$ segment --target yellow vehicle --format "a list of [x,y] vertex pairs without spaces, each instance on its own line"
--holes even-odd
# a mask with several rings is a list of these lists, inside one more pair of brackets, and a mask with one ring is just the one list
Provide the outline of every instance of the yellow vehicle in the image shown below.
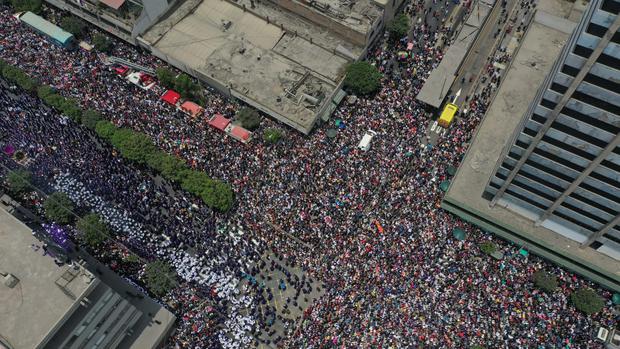
[[448,128],[452,122],[458,110],[458,108],[455,104],[451,103],[447,103],[444,108],[438,120],[438,125],[444,128]]

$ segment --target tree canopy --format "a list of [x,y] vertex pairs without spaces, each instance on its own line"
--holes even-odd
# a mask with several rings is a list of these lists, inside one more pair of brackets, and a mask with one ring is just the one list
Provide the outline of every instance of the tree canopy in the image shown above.
[[558,285],[556,276],[542,271],[537,271],[533,274],[532,278],[536,287],[537,287],[548,293],[551,293],[555,291]]
[[572,302],[577,309],[588,315],[596,313],[602,310],[604,306],[604,302],[602,298],[593,290],[590,288],[584,287],[572,293],[570,297]]
[[282,131],[276,128],[269,128],[264,131],[263,136],[264,141],[270,144],[274,144],[278,142],[282,137]]
[[6,180],[9,192],[15,195],[20,195],[30,190],[30,183],[32,175],[29,171],[24,170],[20,169],[21,170],[12,171],[8,173]]
[[83,125],[92,130],[96,128],[97,123],[103,119],[103,118],[100,113],[94,110],[89,109],[83,112],[81,121]]
[[494,253],[497,249],[496,245],[492,242],[488,241],[486,241],[482,243],[481,242],[480,247],[481,251],[489,255]]
[[244,128],[251,131],[255,130],[260,124],[261,120],[260,116],[256,110],[248,107],[244,107],[237,112],[236,117],[237,120],[241,125]]
[[74,16],[66,16],[61,18],[60,27],[72,34],[77,38],[82,38],[85,33],[86,25],[84,21]]
[[11,0],[11,4],[15,11],[17,12],[21,12],[30,11],[37,14],[41,12],[42,6],[42,0]]
[[362,95],[368,95],[378,91],[381,85],[381,80],[382,76],[376,67],[365,61],[360,62],[356,62],[349,65],[346,70],[346,76],[344,82],[344,86],[355,94]]
[[182,97],[187,98],[192,98],[200,94],[200,85],[194,82],[190,76],[184,73],[178,76],[175,81],[174,85],[175,89]]
[[391,39],[399,39],[403,37],[408,34],[410,27],[409,17],[406,14],[402,13],[397,15],[394,19],[387,24],[386,29],[390,35]]
[[20,69],[10,65],[2,64],[2,76],[7,80],[14,83],[23,89],[27,91],[32,92],[36,91],[38,86],[38,82],[34,79],[29,76]]
[[96,50],[101,52],[108,53],[112,50],[112,42],[105,36],[101,34],[95,34],[92,39],[93,45]]
[[157,150],[148,136],[142,133],[134,132],[133,130],[125,128],[117,129],[111,139],[111,142],[113,146],[120,150],[121,154],[128,159],[142,164],[147,163],[148,158]]
[[107,225],[104,223],[99,215],[95,213],[90,213],[77,221],[76,228],[82,233],[80,237],[86,244],[92,248],[95,248],[101,245],[107,239],[110,234],[110,231]]
[[160,84],[165,87],[169,89],[175,88],[174,87],[175,81],[175,76],[173,72],[169,69],[165,67],[160,67],[156,69],[156,74]]
[[147,286],[152,293],[160,297],[165,295],[176,286],[176,274],[168,264],[162,261],[155,261],[146,265],[145,274]]
[[72,213],[74,209],[73,203],[65,193],[61,192],[55,192],[47,197],[44,203],[44,208],[46,217],[51,221],[61,224],[65,225],[71,223],[74,217]]

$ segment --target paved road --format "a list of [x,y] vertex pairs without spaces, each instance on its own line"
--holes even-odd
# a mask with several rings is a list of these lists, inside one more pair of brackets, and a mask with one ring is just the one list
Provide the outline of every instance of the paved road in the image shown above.
[[456,104],[462,107],[467,97],[469,97],[473,86],[475,85],[484,68],[490,61],[506,29],[510,24],[507,20],[515,9],[520,0],[497,0],[496,4],[489,15],[490,16],[469,51],[460,69],[459,69],[457,78],[451,87],[451,91],[456,91],[461,90],[461,94],[457,99]]
[[[484,72],[485,67],[491,62],[499,45],[502,41],[508,28],[512,27],[511,23],[508,19],[515,17],[519,18],[517,11],[519,0],[497,0],[481,30],[465,57],[462,65],[457,73],[457,77],[449,90],[455,93],[460,90],[460,95],[454,99],[454,95],[447,97],[451,100],[455,100],[455,104],[459,106],[461,110],[466,109],[465,102],[469,100],[474,93],[480,77]],[[439,127],[434,123],[428,129],[427,139],[429,144],[433,145],[437,144],[441,137],[447,133],[447,130]],[[476,12],[469,15],[475,16]]]

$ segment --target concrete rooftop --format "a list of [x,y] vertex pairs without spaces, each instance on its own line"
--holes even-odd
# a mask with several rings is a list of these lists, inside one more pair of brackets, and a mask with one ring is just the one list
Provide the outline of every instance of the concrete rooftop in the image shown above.
[[[292,2],[309,9],[315,13],[324,15],[341,24],[346,27],[361,33],[367,33],[371,31],[373,25],[378,18],[382,16],[382,10],[373,0],[317,0],[313,1],[299,0],[289,0]],[[270,2],[275,0],[266,0]]]
[[[163,55],[166,60],[176,62],[230,89],[233,95],[251,104],[258,104],[265,111],[300,131],[308,133],[314,124],[320,107],[326,98],[331,95],[341,78],[348,60],[299,36],[294,35],[238,6],[222,0],[206,0],[202,1],[188,1],[167,18],[156,25],[143,36],[143,40],[153,47],[155,54]],[[316,105],[303,98],[304,94],[319,100]],[[223,21],[231,21],[229,29],[224,28]]]
[[[270,1],[264,1],[260,2],[249,0],[238,0],[237,3],[242,6],[245,5],[247,10],[263,18],[269,18],[271,23],[277,26],[282,25],[286,31],[295,33],[307,40],[312,39],[314,44],[320,46],[329,51],[346,49],[356,58],[360,56],[364,51],[364,46],[356,44],[332,31],[322,26],[317,25],[309,20],[282,8],[276,4]],[[251,8],[252,1],[254,2],[255,7]]]
[[82,269],[79,275],[67,284],[66,289],[75,296],[75,300],[64,292],[55,282],[71,267],[67,266],[58,267],[50,256],[43,256],[43,250],[35,251],[30,245],[40,245],[39,241],[33,237],[30,229],[3,209],[0,209],[0,272],[13,274],[20,282],[13,288],[9,288],[0,282],[0,337],[4,338],[14,349],[35,348],[45,339],[48,334],[64,317],[69,315],[75,307],[79,306],[79,300],[99,283],[88,271]]
[[569,25],[567,19],[555,17],[554,10],[562,2],[554,0],[541,0],[541,7],[547,11],[538,11],[505,77],[497,94],[478,128],[464,159],[444,198],[443,207],[455,213],[454,205],[491,222],[496,222],[508,231],[516,232],[529,240],[553,250],[559,255],[568,255],[578,263],[611,276],[620,284],[620,267],[618,261],[589,248],[581,249],[578,242],[571,240],[543,227],[536,227],[533,221],[507,208],[507,203],[501,200],[492,209],[489,205],[489,201],[482,198],[482,194],[502,152],[537,91],[537,87],[541,84],[550,71],[575,24]]

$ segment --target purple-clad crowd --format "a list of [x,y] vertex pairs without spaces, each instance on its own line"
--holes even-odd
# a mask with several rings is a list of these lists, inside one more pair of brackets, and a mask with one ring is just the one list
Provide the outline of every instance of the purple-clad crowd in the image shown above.
[[[236,205],[229,214],[216,213],[175,184],[127,161],[88,130],[47,107],[35,97],[3,85],[0,94],[2,143],[26,152],[37,185],[46,190],[65,192],[76,205],[98,213],[112,230],[115,241],[92,253],[125,277],[143,284],[144,266],[130,258],[129,250],[146,260],[164,259],[175,269],[181,284],[160,300],[180,318],[169,347],[196,348],[248,348],[264,344],[287,348],[468,348],[476,344],[489,348],[598,348],[592,336],[595,321],[610,326],[616,321],[610,310],[611,301],[602,312],[588,317],[570,306],[569,293],[582,286],[597,286],[536,257],[519,255],[519,248],[483,232],[438,208],[442,194],[438,184],[449,178],[447,168],[458,166],[474,130],[484,114],[497,83],[487,85],[468,99],[468,112],[432,147],[426,146],[427,132],[433,116],[415,98],[429,73],[441,61],[443,50],[436,43],[448,30],[419,21],[410,30],[411,56],[401,60],[396,53],[407,49],[408,40],[392,41],[386,38],[371,49],[367,59],[384,74],[381,90],[375,95],[340,105],[327,125],[320,126],[309,136],[302,136],[265,117],[250,144],[245,146],[207,126],[207,118],[216,113],[232,118],[240,104],[207,89],[205,115],[193,118],[158,100],[164,90],[158,86],[147,92],[121,79],[96,53],[82,50],[68,51],[53,45],[15,20],[7,7],[0,7],[0,59],[19,67],[65,96],[77,99],[84,109],[95,109],[118,126],[129,127],[147,134],[158,147],[185,160],[190,166],[231,184],[235,194]],[[258,307],[269,295],[262,289],[241,287],[242,275],[259,273],[257,265],[265,254],[272,254],[325,284],[324,294],[304,310],[288,336],[270,344],[255,339],[269,327]],[[153,68],[165,65],[155,58],[117,40],[111,54]],[[560,286],[556,293],[545,294],[534,287],[530,276],[539,269],[557,275]],[[283,140],[272,146],[259,137],[264,128],[279,127],[285,132]],[[495,242],[506,257],[498,261],[480,252],[479,243],[489,240]],[[368,152],[357,149],[357,143],[368,129],[378,132]],[[464,242],[451,237],[456,227],[469,233]],[[485,79],[499,83],[498,72],[491,68]],[[422,2],[408,6],[408,12],[425,11]],[[2,162],[13,169],[19,166],[2,154]],[[337,129],[335,138],[326,136],[329,128]],[[608,292],[599,290],[609,301]]]

